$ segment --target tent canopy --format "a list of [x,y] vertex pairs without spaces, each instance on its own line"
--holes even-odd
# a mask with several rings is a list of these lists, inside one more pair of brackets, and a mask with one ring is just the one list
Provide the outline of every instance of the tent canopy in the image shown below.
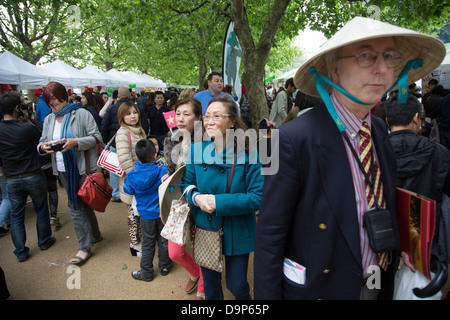
[[446,49],[446,55],[444,59],[441,64],[441,67],[445,65],[446,66],[450,65],[450,43],[448,43],[444,44],[444,45]]
[[56,60],[52,62],[43,66],[42,65],[42,69],[50,71],[59,75],[67,79],[68,86],[75,87],[80,87],[87,86],[91,87],[99,85],[107,85],[107,80],[97,75],[91,73],[87,73],[73,67],[65,63],[60,60]]
[[0,56],[0,83],[18,85],[23,89],[43,87],[49,82],[53,80],[63,82],[64,78],[52,72],[43,70],[28,62],[20,58],[8,51],[4,51]]
[[86,87],[103,86],[111,88],[117,88],[123,86],[127,87],[131,84],[137,84],[135,89],[154,88],[166,88],[166,84],[145,74],[139,75],[131,71],[122,73],[114,69],[105,72],[93,66],[88,66],[80,70],[73,67],[59,60],[47,64],[41,67],[38,67],[16,56],[10,52],[6,51],[0,54],[0,83],[6,84],[17,85],[22,89],[30,89],[44,87],[51,81],[57,81],[69,88],[78,87]]

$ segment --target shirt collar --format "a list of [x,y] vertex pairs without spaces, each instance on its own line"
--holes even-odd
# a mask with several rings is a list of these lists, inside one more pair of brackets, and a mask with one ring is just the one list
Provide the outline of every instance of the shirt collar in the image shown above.
[[331,96],[332,101],[338,113],[338,114],[346,128],[346,131],[350,138],[353,139],[357,136],[364,120],[368,123],[369,129],[371,128],[371,118],[370,111],[366,118],[362,120],[357,117],[346,108],[334,93],[332,93]]

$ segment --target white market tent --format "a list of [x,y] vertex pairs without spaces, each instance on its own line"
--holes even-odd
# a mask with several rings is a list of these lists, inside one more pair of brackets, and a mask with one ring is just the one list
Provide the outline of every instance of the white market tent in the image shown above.
[[129,83],[131,84],[135,84],[136,85],[135,90],[138,91],[147,87],[146,83],[135,73],[131,71],[127,71],[125,72],[121,72],[124,76],[124,77],[130,81]]
[[94,66],[89,65],[82,69],[81,70],[81,71],[92,74],[97,75],[105,79],[106,79],[106,86],[114,88],[127,85],[124,81],[114,78],[110,75],[105,72]]
[[101,86],[111,88],[117,88],[123,86],[127,87],[131,84],[136,84],[136,88],[164,88],[167,86],[161,81],[153,78],[145,74],[139,75],[133,72],[120,72],[114,69],[105,72],[93,66],[88,66],[80,70],[73,67],[59,60],[53,62],[40,67],[38,67],[20,58],[8,51],[6,51],[0,54],[0,83],[13,85],[17,85],[19,91],[23,89],[32,89],[44,87],[51,81],[55,81],[59,82],[68,88],[72,88]]
[[128,86],[130,83],[125,77],[125,76],[117,70],[116,69],[112,69],[106,72],[106,73],[110,78],[114,80],[116,84],[121,84],[115,87],[125,86],[128,87]]
[[152,88],[160,88],[162,89],[167,87],[167,85],[160,80],[158,80],[146,74],[139,75],[139,77],[143,79],[146,84],[147,87]]
[[45,86],[49,82],[54,80],[62,83],[66,79],[50,71],[41,69],[30,63],[20,58],[8,51],[4,51],[0,56],[0,83],[15,85],[17,85],[22,89],[37,88]]
[[56,60],[52,62],[43,66],[42,65],[42,69],[48,70],[61,76],[67,79],[69,83],[65,86],[74,87],[82,87],[86,86],[90,87],[103,85],[101,86],[107,85],[107,81],[106,79],[94,74],[84,72],[69,65],[65,63],[60,60]]

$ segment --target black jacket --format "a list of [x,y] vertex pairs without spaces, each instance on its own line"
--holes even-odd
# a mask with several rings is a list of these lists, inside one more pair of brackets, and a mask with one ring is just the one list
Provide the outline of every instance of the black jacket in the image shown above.
[[[440,220],[442,196],[443,192],[450,196],[450,153],[447,148],[428,138],[419,135],[409,130],[401,130],[390,133],[389,138],[395,152],[397,160],[397,186],[417,193],[432,199],[436,201],[436,231]],[[432,252],[439,257],[443,256],[443,248],[440,248],[434,243]]]
[[[115,103],[115,104],[108,108],[101,122],[101,132],[103,141],[106,145],[110,141],[120,127],[117,116],[118,110],[121,104],[128,101],[134,103],[133,98],[122,98]],[[141,125],[144,130],[146,134],[148,134],[149,128],[148,121],[145,113],[142,107],[138,106],[141,116]],[[111,146],[115,148],[115,141],[112,141]]]

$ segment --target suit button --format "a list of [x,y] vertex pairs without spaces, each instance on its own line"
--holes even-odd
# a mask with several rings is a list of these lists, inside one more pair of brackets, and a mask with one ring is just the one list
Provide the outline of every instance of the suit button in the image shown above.
[[320,225],[319,223],[319,228],[322,230],[326,230],[327,228],[327,226],[325,224],[321,223]]
[[210,221],[212,220],[211,214],[210,216],[208,213],[207,218],[207,220]]
[[205,165],[204,167],[203,167],[204,172],[205,171],[209,168]]
[[330,271],[329,269],[325,269],[324,271],[323,269],[323,274],[327,274],[331,272]]

